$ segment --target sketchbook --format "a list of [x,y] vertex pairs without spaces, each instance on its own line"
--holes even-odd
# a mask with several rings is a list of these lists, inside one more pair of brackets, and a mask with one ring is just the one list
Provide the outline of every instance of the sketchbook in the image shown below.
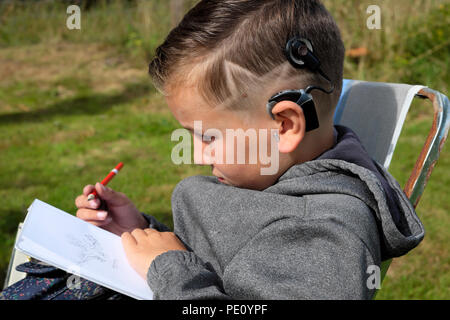
[[119,236],[88,223],[74,216],[35,198],[29,209],[16,244],[15,248],[36,259],[113,290],[140,300],[153,300],[153,294],[146,281],[129,265]]

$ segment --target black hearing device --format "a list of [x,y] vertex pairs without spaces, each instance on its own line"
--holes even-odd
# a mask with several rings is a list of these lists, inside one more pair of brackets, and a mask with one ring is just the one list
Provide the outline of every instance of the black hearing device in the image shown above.
[[[270,98],[267,104],[267,111],[271,117],[275,120],[272,110],[277,103],[286,100],[292,101],[298,104],[303,110],[306,122],[306,132],[319,128],[319,123],[315,106],[312,95],[310,93],[311,91],[316,89],[329,94],[335,90],[333,85],[329,91],[317,86],[309,86],[305,89],[291,90],[286,90],[276,94]],[[291,65],[298,69],[306,68],[313,72],[317,72],[330,83],[332,83],[328,76],[324,73],[320,67],[320,60],[314,55],[312,43],[306,39],[298,37],[293,37],[286,43],[285,54]]]

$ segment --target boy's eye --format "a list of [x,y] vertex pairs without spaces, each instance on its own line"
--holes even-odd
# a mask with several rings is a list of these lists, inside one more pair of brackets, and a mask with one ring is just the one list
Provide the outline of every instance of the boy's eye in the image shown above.
[[213,142],[215,140],[215,136],[208,136],[201,133],[198,133],[190,130],[192,134],[198,138],[198,139],[203,141],[207,143]]
[[203,140],[206,142],[212,142],[216,139],[215,138],[214,136],[209,136],[203,135]]
[[198,139],[202,140],[203,137],[202,134],[197,132],[191,131],[191,134],[197,138]]

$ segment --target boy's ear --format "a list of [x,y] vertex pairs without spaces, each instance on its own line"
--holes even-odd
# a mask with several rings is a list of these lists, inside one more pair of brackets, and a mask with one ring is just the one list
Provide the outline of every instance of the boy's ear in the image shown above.
[[305,117],[302,108],[294,102],[287,100],[277,103],[272,110],[276,122],[279,129],[279,137],[278,148],[281,153],[289,153],[293,152],[304,138],[306,125]]

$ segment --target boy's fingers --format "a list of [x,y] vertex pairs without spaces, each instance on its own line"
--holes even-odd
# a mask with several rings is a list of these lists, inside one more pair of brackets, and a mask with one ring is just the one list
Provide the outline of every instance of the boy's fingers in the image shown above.
[[83,197],[86,197],[83,195],[79,195],[81,196],[76,197],[75,202],[76,207],[79,208],[83,207],[82,205],[83,201]]
[[83,189],[83,195],[88,196],[95,188],[95,186],[93,185],[86,185]]
[[76,214],[77,217],[83,220],[99,221],[103,221],[107,219],[108,215],[109,214],[105,211],[94,210],[88,209],[79,209]]
[[84,208],[89,208],[96,209],[98,208],[100,204],[100,200],[98,199],[97,198],[90,201],[88,201],[86,196],[85,195],[81,195],[77,197],[75,201],[75,204],[79,209]]
[[156,232],[158,232],[158,231],[152,228],[146,228],[145,230],[144,228],[144,232],[148,235],[152,234]]
[[144,230],[137,228],[131,232],[131,234],[138,243],[141,239],[142,240],[147,237],[147,233]]
[[131,249],[133,247],[137,245],[137,242],[133,235],[128,232],[124,232],[121,236],[123,246],[125,250]]
[[111,224],[112,218],[108,217],[104,220],[102,221],[94,220],[96,221],[92,220],[84,220],[87,222],[98,227],[102,227],[109,224],[110,222]]

